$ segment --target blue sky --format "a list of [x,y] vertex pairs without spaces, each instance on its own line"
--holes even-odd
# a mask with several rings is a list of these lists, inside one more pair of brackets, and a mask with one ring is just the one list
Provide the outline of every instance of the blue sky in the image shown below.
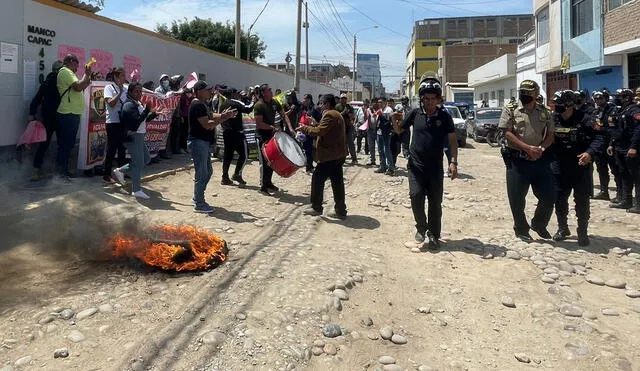
[[[352,67],[353,33],[358,33],[357,53],[379,53],[383,83],[388,90],[397,90],[404,74],[405,55],[412,32],[414,21],[427,18],[508,14],[530,14],[532,10],[532,0],[462,0],[458,1],[444,0],[309,0],[309,53],[310,63],[328,62],[334,64],[341,63]],[[157,23],[169,23],[173,19],[210,18],[215,21],[235,21],[235,0],[105,0],[105,8],[98,14],[148,29],[154,29]],[[259,63],[282,63],[288,51],[294,56],[295,49],[296,0],[269,0],[268,6],[253,28],[252,33],[257,33],[267,46],[266,57]],[[246,31],[265,4],[267,0],[241,0],[241,24]],[[304,37],[301,57],[304,64]]]

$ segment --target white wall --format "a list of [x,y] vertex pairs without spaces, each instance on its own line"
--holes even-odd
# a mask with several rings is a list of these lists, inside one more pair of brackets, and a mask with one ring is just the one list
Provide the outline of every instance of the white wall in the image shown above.
[[[483,93],[488,93],[489,99],[488,101],[489,107],[501,107],[508,103],[511,97],[512,91],[517,90],[516,77],[512,76],[507,78],[483,84],[476,85],[474,88],[474,103],[479,107],[482,101],[481,97]],[[504,93],[504,99],[501,103],[498,99],[499,97],[498,91],[503,89]],[[495,98],[491,99],[491,92],[494,92]]]
[[[536,71],[540,73],[557,70],[561,67],[562,53],[561,20],[561,10],[560,1],[548,1],[549,11],[549,42],[543,45],[538,45],[536,51]],[[541,4],[545,1],[536,1],[536,10],[543,7]]]
[[[266,67],[242,61],[198,48],[193,48],[181,43],[161,38],[150,32],[87,13],[76,11],[64,6],[60,9],[45,4],[46,0],[41,3],[31,0],[2,0],[3,8],[0,20],[0,39],[5,40],[8,33],[21,35],[20,49],[24,55],[24,59],[40,61],[39,53],[41,46],[27,42],[27,25],[33,25],[57,31],[51,46],[44,47],[45,52],[44,63],[46,68],[45,73],[49,73],[52,63],[57,59],[58,45],[63,44],[84,48],[87,60],[91,49],[101,49],[112,53],[114,65],[122,66],[123,55],[127,54],[139,57],[142,62],[143,81],[150,80],[156,81],[161,73],[187,75],[194,71],[205,74],[208,83],[223,83],[238,89],[261,83],[268,83],[275,89],[289,89],[293,87],[293,77]],[[0,146],[14,144],[24,128],[28,102],[23,101],[22,56],[19,61],[20,70],[17,77],[10,80],[2,80],[4,89],[9,90],[18,97],[0,96],[0,105],[3,115],[3,123],[0,129]],[[301,94],[310,93],[315,97],[323,93],[338,93],[335,89],[314,82],[301,79],[300,90]]]
[[496,80],[515,75],[515,54],[506,54],[489,62],[473,70],[468,73],[468,83],[470,87],[475,87],[482,84],[486,84]]

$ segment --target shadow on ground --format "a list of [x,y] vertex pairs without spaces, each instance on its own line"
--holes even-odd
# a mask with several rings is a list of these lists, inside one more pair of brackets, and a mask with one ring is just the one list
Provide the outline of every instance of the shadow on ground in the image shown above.
[[381,224],[377,219],[368,216],[356,215],[348,215],[347,220],[334,219],[325,217],[324,219],[326,223],[331,224],[338,224],[351,229],[362,229],[373,230],[379,228]]

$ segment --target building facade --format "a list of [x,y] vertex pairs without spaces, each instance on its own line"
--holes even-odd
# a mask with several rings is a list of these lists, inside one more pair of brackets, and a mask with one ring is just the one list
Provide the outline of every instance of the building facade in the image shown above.
[[620,58],[620,68],[622,77],[620,87],[628,87],[634,89],[640,87],[640,25],[637,20],[640,18],[640,2],[628,0],[603,0],[604,26],[604,55],[607,57],[616,57]]
[[[70,52],[77,54],[80,60],[88,61],[91,56],[97,56],[100,60],[95,66],[108,69],[112,66],[123,66],[130,69],[134,66],[141,72],[143,81],[152,80],[156,82],[162,73],[188,75],[195,71],[210,83],[222,83],[239,89],[266,82],[275,88],[288,89],[294,85],[291,76],[254,63],[238,60],[233,57],[163,36],[156,33],[94,14],[89,9],[70,6],[54,0],[3,0],[0,16],[0,37],[3,53],[0,83],[3,88],[0,92],[0,110],[3,114],[3,123],[0,127],[0,146],[14,145],[25,128],[29,103],[42,80],[51,69],[52,64],[63,54]],[[316,95],[338,92],[328,86],[302,79],[300,83],[300,92]]]
[[[448,83],[456,89],[466,89],[466,79],[469,72],[474,69],[503,54],[514,53],[517,44],[523,41],[523,36],[533,27],[534,23],[532,15],[513,15],[430,19],[418,20],[414,26],[412,38],[406,53],[406,62],[404,94],[410,97],[416,96],[420,78],[425,73],[439,74],[444,84]],[[466,62],[459,67],[451,61],[463,56],[474,56],[471,63]],[[459,49],[447,49],[452,46],[458,46],[472,50],[463,52]],[[451,57],[447,63],[447,57]]]
[[474,94],[473,103],[480,107],[483,101],[490,107],[502,107],[509,102],[512,97],[517,99],[516,72],[516,54],[506,54],[473,70],[468,73],[468,87],[473,88]]
[[356,63],[356,67],[357,81],[361,82],[365,86],[371,91],[370,96],[383,96],[385,93],[381,80],[380,58],[378,54],[357,54]]
[[536,34],[534,29],[528,34],[526,36],[525,41],[518,46],[516,57],[516,86],[519,86],[522,81],[527,80],[532,80],[538,83],[541,88],[541,93],[546,100],[546,82],[544,79],[542,74],[536,72]]

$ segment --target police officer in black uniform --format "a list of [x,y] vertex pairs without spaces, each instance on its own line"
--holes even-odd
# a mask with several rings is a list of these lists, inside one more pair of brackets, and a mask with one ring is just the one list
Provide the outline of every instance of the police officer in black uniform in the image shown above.
[[[550,155],[545,151],[553,142],[554,137],[553,133],[554,129],[551,113],[547,107],[535,101],[539,94],[539,85],[533,80],[523,80],[519,88],[519,103],[508,104],[503,110],[499,123],[499,128],[504,131],[506,140],[501,150],[506,167],[506,178],[508,199],[514,222],[514,230],[517,237],[526,242],[532,242],[533,239],[529,233],[530,229],[534,230],[539,236],[545,239],[552,239],[551,234],[547,231],[547,226],[553,212],[553,207],[555,199],[554,181],[550,166]],[[526,197],[531,187],[538,201],[534,216],[530,226],[525,215]]]
[[607,155],[606,150],[611,137],[611,132],[615,126],[616,120],[616,113],[617,107],[611,102],[609,102],[609,94],[605,91],[595,91],[592,96],[595,104],[594,117],[594,129],[598,130],[603,136],[606,145],[603,151],[597,152],[594,160],[599,177],[600,191],[593,199],[600,200],[610,200],[608,188],[610,180],[609,169],[613,175],[616,186],[616,197],[619,197],[621,193],[621,185],[618,168],[614,156]]
[[[619,89],[616,92],[615,103],[620,106],[617,117],[617,123],[612,132],[612,139],[610,145],[607,149],[607,153],[615,156],[619,168],[622,185],[622,194],[618,199],[619,202],[612,202],[610,207],[614,208],[625,209],[629,212],[636,213],[640,213],[640,158],[637,153],[640,148],[640,106],[634,103],[634,94],[632,90],[628,89]],[[635,202],[633,202],[632,193],[635,185]]]
[[553,159],[551,166],[554,175],[557,192],[555,204],[555,209],[558,225],[558,230],[552,238],[556,241],[565,240],[571,233],[568,227],[569,197],[573,190],[578,226],[578,242],[580,246],[589,246],[589,239],[587,231],[590,214],[590,199],[592,188],[592,172],[591,163],[596,154],[604,149],[605,144],[602,133],[594,129],[593,118],[584,111],[576,109],[575,104],[576,95],[572,90],[559,90],[553,95],[554,108],[555,140],[552,146]]
[[575,96],[575,109],[585,112],[587,115],[591,116],[594,111],[594,107],[592,103],[588,101],[588,91],[584,89],[574,92]]
[[[409,189],[412,209],[416,225],[415,241],[422,244],[425,240],[425,234],[429,237],[428,249],[439,249],[439,240],[441,232],[442,203],[443,193],[443,158],[445,141],[449,143],[452,156],[448,168],[451,179],[455,179],[457,175],[457,142],[453,120],[446,110],[440,105],[442,98],[441,82],[434,77],[427,76],[422,79],[419,87],[420,107],[411,111],[404,118],[403,127],[407,132],[413,126],[412,137],[409,152],[408,169]],[[425,196],[428,201],[428,220],[425,214]]]

